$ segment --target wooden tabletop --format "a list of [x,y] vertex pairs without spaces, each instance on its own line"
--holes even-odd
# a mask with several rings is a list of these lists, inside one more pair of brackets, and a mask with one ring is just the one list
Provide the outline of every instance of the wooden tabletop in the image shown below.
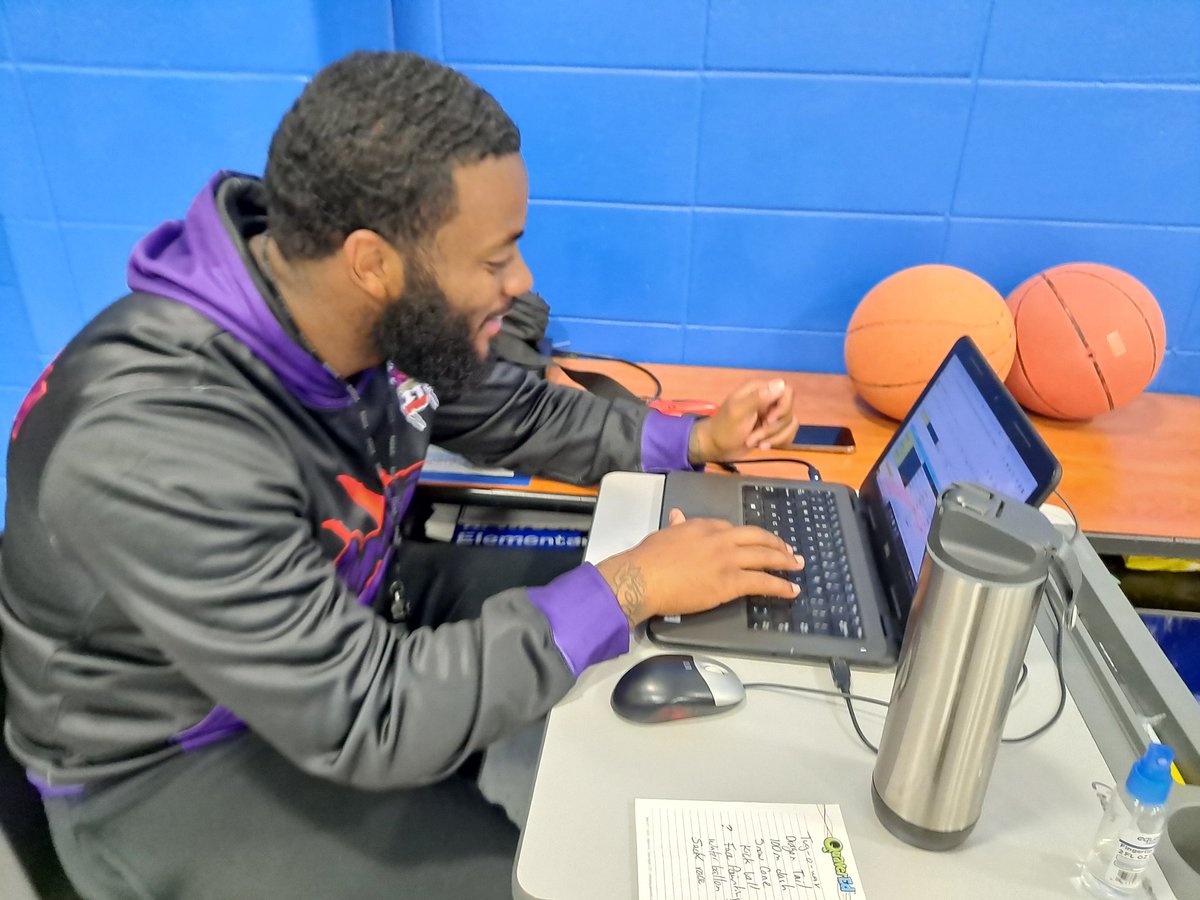
[[[1035,425],[1062,464],[1063,474],[1060,490],[1079,517],[1082,528],[1092,536],[1132,536],[1200,544],[1200,397],[1146,393],[1126,406],[1086,422],[1064,422],[1033,415]],[[855,434],[858,449],[852,454],[814,452],[792,453],[776,451],[746,455],[805,457],[820,468],[823,479],[858,486],[899,424],[868,407],[854,392],[848,377],[842,375],[647,364],[663,383],[663,398],[719,401],[746,380],[756,378],[783,378],[794,387],[798,419],[805,423],[849,426]],[[649,395],[653,389],[650,379],[628,366],[580,360],[569,365],[608,373],[636,394]],[[803,477],[803,469],[784,463],[742,467],[751,473],[784,477]]]

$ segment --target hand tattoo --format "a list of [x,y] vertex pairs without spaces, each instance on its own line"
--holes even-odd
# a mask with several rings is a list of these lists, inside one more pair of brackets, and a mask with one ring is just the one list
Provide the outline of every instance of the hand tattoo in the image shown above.
[[632,565],[624,565],[615,575],[614,592],[617,596],[618,602],[631,627],[646,618],[645,614],[646,602],[644,577],[639,567]]

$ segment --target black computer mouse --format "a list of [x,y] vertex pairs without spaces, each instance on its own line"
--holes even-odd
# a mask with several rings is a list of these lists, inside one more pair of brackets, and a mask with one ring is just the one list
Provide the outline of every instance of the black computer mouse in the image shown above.
[[745,698],[745,691],[739,678],[724,664],[713,659],[689,654],[663,654],[640,660],[617,681],[610,703],[617,714],[632,721],[647,723],[661,722],[714,714],[738,705]]

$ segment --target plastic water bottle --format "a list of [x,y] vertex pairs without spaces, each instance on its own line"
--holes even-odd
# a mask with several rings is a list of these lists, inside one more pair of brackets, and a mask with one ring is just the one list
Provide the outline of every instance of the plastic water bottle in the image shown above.
[[1117,900],[1133,896],[1138,890],[1166,823],[1165,805],[1172,783],[1171,769],[1173,750],[1161,744],[1151,743],[1144,755],[1132,767],[1123,789],[1114,791],[1109,800],[1092,848],[1083,865],[1081,884],[1096,897]]

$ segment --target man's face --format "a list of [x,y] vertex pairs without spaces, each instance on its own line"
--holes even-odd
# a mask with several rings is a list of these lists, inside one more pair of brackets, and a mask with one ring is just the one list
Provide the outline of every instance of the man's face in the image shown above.
[[435,235],[428,253],[428,262],[410,254],[403,293],[384,311],[373,333],[380,353],[409,375],[432,384],[441,394],[453,397],[482,373],[490,342],[500,330],[500,321],[511,306],[514,297],[532,288],[532,276],[516,245],[525,228],[528,188],[525,166],[518,153],[456,168],[454,175],[457,212]]

